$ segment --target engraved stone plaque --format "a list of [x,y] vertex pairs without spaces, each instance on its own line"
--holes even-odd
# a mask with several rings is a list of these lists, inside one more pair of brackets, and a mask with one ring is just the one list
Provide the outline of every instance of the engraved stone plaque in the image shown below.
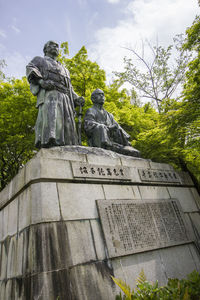
[[180,177],[179,176],[177,173],[178,172],[167,170],[158,170],[142,169],[138,169],[139,174],[142,181],[151,182],[155,182],[172,183],[181,183]]
[[172,199],[170,200],[147,200],[143,201],[139,200],[97,200],[97,205],[103,230],[105,239],[108,249],[109,257],[114,257],[136,253],[156,249],[185,243],[189,242],[184,223],[184,217],[179,203],[177,199]]
[[130,181],[131,179],[130,173],[130,169],[128,167],[118,166],[113,166],[97,165],[84,163],[76,162],[72,162],[72,166],[73,176],[76,178],[84,178],[101,179],[105,179]]

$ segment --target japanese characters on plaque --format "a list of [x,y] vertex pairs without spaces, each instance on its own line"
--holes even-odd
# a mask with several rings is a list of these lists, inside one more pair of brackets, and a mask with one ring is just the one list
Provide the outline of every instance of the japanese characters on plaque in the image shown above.
[[181,210],[178,200],[174,199],[170,200],[147,200],[143,201],[139,200],[97,200],[97,205],[103,230],[109,254],[109,257],[113,257],[146,251],[154,249],[176,245],[185,243],[189,241],[186,232],[184,222],[184,216]]
[[138,169],[139,174],[142,181],[153,182],[158,182],[175,183],[180,183],[180,179],[177,173],[173,171],[167,170],[158,170],[142,169]]
[[130,181],[131,179],[130,175],[130,171],[128,167],[117,166],[113,166],[97,165],[84,163],[76,162],[72,162],[72,166],[73,174],[74,177],[83,178],[111,179],[114,180],[121,180]]

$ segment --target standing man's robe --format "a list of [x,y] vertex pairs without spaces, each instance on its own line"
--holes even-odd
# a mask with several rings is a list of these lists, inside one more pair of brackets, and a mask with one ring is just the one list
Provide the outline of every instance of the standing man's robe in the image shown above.
[[[35,57],[27,66],[27,77],[30,84],[30,88],[32,93],[37,96],[37,101],[38,115],[35,127],[36,136],[35,139],[36,148],[66,145],[77,145],[78,141],[74,117],[75,111],[74,109],[78,95],[75,93],[71,84],[69,71],[57,61],[47,56],[43,57]],[[38,82],[41,78],[45,81],[51,81],[53,88],[49,89],[45,89],[40,86]]]

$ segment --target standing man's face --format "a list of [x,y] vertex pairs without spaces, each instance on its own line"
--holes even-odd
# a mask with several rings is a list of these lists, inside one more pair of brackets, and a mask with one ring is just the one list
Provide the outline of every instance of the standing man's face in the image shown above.
[[47,53],[47,55],[50,54],[57,57],[59,53],[59,45],[57,43],[53,42],[49,42],[47,49],[46,55]]

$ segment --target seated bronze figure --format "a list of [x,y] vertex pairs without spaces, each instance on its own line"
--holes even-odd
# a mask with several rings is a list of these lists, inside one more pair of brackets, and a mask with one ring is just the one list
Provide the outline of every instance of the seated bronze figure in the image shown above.
[[140,152],[132,147],[131,146],[129,140],[128,140],[130,136],[123,129],[114,119],[113,115],[105,110],[103,107],[105,100],[104,92],[100,89],[96,89],[91,95],[91,99],[93,103],[93,106],[87,110],[85,115],[84,122],[84,127],[86,134],[88,138],[88,145],[92,147],[97,147],[106,149],[114,151],[122,154],[127,155],[138,157],[140,156]]

